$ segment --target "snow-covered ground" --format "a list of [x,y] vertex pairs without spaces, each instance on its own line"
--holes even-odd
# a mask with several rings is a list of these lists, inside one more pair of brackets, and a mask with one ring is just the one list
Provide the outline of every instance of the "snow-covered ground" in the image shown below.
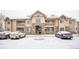
[[42,48],[42,49],[46,48],[50,49],[51,48],[55,48],[53,49],[58,48],[79,48],[79,37],[76,35],[74,35],[73,39],[69,40],[63,40],[59,38],[57,38],[53,35],[27,35],[26,37],[18,40],[13,40],[9,39],[5,40],[0,40],[0,49],[20,49],[18,48],[22,49],[27,48],[27,49],[32,48]]

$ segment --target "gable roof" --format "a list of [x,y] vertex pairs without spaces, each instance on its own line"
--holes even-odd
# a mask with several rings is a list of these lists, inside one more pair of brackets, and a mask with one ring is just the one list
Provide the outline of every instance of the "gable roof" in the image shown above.
[[31,18],[37,13],[38,13],[42,14],[46,19],[47,17],[47,16],[38,10],[33,14],[32,14]]
[[61,15],[60,18],[66,19],[67,17],[65,15]]

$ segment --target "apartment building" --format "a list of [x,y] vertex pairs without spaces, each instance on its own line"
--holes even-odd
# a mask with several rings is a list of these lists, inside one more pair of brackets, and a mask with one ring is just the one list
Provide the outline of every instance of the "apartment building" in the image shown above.
[[26,17],[25,19],[19,18],[21,19],[11,19],[7,17],[5,20],[5,30],[8,31],[18,31],[25,32],[27,34],[53,34],[58,32],[59,31],[69,31],[74,33],[75,31],[77,34],[78,31],[76,29],[78,25],[77,26],[78,21],[77,23],[76,20],[66,16],[62,15],[59,17],[58,17],[54,15],[53,15],[49,17],[46,16],[46,15],[39,11],[37,11],[30,16],[31,17]]

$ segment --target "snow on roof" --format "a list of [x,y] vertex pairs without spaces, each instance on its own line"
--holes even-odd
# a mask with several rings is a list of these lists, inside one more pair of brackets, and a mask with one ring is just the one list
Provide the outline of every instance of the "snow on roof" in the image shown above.
[[49,17],[47,17],[51,19],[56,18],[60,18],[54,15],[53,15]]

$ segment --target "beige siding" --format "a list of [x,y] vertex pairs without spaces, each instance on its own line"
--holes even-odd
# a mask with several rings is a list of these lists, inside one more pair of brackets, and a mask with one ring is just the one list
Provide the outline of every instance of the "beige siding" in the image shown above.
[[11,26],[12,30],[12,31],[16,31],[16,20],[12,20],[12,25],[11,23],[12,28]]
[[[27,18],[25,19],[19,19],[20,21],[24,21],[24,23],[17,23],[18,19],[9,19],[5,21],[5,30],[12,31],[16,31],[18,27],[19,28],[23,28],[24,29],[24,33],[25,32],[28,34],[36,34],[36,27],[37,25],[41,27],[41,32],[42,34],[46,33],[46,31],[47,29],[49,34],[53,33],[56,33],[61,30],[59,29],[62,28],[64,29],[64,31],[76,32],[76,34],[79,30],[79,25],[77,21],[76,20],[72,20],[72,19],[67,17],[63,19],[63,22],[62,23],[60,22],[61,18],[60,17],[56,17],[52,16],[49,18],[45,18],[47,17],[43,14],[39,12],[38,12],[34,14],[28,19]],[[40,22],[38,25],[36,21],[36,16],[40,16]],[[50,20],[51,21],[47,23],[46,20]],[[51,29],[48,29],[49,28]],[[19,30],[19,29],[18,28],[18,30]]]

